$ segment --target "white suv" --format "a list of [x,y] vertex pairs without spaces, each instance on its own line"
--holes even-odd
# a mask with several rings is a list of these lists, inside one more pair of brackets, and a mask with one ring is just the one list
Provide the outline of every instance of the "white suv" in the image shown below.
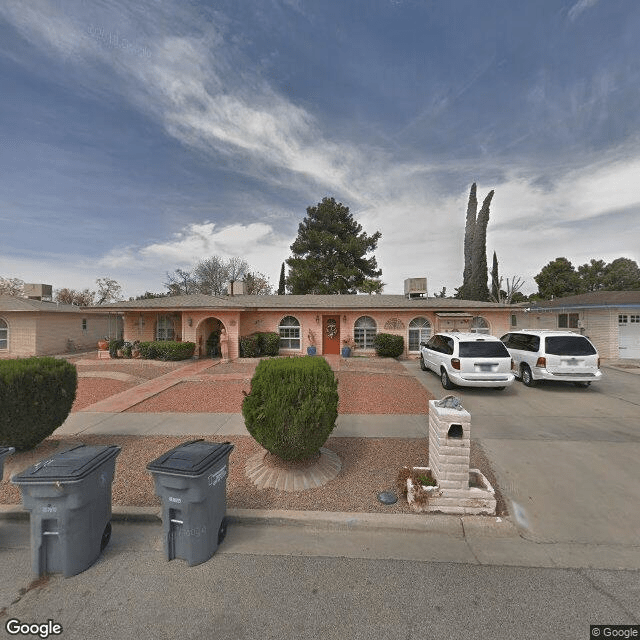
[[578,386],[587,387],[593,381],[601,378],[600,361],[596,347],[584,336],[575,332],[565,331],[533,330],[521,330],[508,333],[501,337],[511,356],[515,375],[527,386],[533,386],[537,380],[556,380],[572,382]]
[[515,377],[511,372],[511,358],[504,344],[494,336],[476,333],[436,333],[427,343],[421,342],[420,366],[422,370],[430,369],[440,376],[443,388],[450,389],[455,385],[473,387],[494,387],[502,390],[513,383]]

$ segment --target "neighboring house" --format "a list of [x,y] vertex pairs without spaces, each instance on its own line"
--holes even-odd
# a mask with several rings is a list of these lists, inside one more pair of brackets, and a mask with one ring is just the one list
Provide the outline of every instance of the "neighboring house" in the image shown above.
[[609,359],[640,358],[640,291],[600,291],[532,303],[524,303],[519,310],[512,312],[511,329],[547,329],[575,331],[587,336],[597,348],[601,357]]
[[258,332],[278,332],[280,336],[280,354],[305,354],[307,346],[314,344],[319,354],[339,354],[345,341],[356,343],[356,354],[374,354],[373,340],[378,332],[404,336],[406,357],[419,357],[419,343],[438,331],[474,331],[501,335],[508,331],[510,314],[517,307],[500,304],[442,298],[408,297],[401,295],[245,295],[225,296],[185,295],[115,303],[99,307],[124,315],[124,339],[129,341],[176,340],[196,342],[196,356],[205,357],[208,336],[224,327],[228,335],[229,358],[239,357],[239,338]]
[[118,336],[119,316],[94,307],[80,307],[17,297],[0,295],[0,358],[10,358],[58,354],[97,348],[97,341],[106,336]]

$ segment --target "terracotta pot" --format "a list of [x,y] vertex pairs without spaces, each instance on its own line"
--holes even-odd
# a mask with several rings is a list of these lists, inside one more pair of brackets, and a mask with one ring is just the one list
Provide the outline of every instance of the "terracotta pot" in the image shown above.
[[99,340],[97,344],[98,344],[98,349],[101,350],[107,350],[109,345],[109,342],[106,340]]

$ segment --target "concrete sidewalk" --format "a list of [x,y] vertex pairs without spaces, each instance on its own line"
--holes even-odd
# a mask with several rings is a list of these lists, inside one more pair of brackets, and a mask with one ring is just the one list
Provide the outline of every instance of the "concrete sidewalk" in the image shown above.
[[[248,435],[242,414],[236,413],[134,413],[82,411],[70,414],[65,423],[54,432],[53,437],[105,434],[130,435]],[[331,433],[332,437],[418,438],[427,436],[427,415],[380,415],[340,414],[336,422],[336,429]]]

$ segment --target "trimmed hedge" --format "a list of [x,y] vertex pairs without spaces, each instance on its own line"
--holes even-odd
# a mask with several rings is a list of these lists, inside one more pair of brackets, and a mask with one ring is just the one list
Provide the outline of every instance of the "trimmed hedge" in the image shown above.
[[279,353],[280,335],[276,332],[258,332],[240,338],[240,357],[248,358],[252,358],[264,356],[277,356]]
[[140,356],[145,359],[154,359],[166,361],[176,361],[190,359],[194,354],[196,346],[194,342],[160,341],[152,342],[140,342],[139,346],[140,352]]
[[378,333],[374,339],[374,345],[377,355],[381,357],[389,357],[396,358],[403,354],[404,350],[404,338],[401,336],[384,333]]
[[326,441],[335,426],[338,412],[337,381],[325,358],[303,357],[265,359],[258,364],[251,382],[251,393],[243,399],[242,412],[247,429],[257,442],[271,453],[285,460],[304,460],[316,454]]
[[75,366],[65,360],[48,357],[35,357],[15,360],[0,360],[0,446],[13,446],[19,451],[33,448],[64,423],[69,414],[76,396],[77,382],[77,371]]

